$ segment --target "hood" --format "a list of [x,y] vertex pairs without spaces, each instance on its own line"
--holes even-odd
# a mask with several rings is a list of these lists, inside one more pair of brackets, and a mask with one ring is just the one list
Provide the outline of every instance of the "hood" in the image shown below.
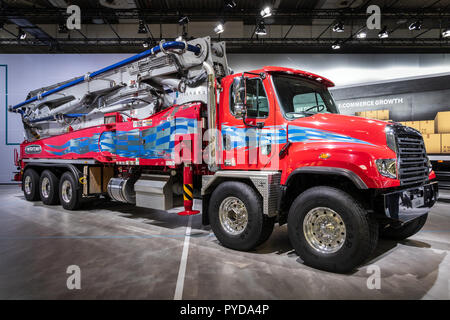
[[335,114],[318,114],[308,117],[296,119],[288,122],[288,133],[290,142],[312,142],[315,140],[327,140],[337,142],[350,142],[367,144],[372,145],[386,145],[386,137],[385,128],[389,123],[385,121],[369,119],[360,117]]

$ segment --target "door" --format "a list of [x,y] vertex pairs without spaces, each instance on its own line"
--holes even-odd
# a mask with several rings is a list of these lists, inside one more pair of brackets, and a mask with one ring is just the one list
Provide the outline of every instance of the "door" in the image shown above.
[[251,77],[246,80],[246,117],[241,117],[236,115],[235,111],[233,83],[231,80],[224,84],[225,89],[221,98],[220,125],[222,137],[223,159],[222,169],[258,170],[264,168],[268,158],[273,154],[271,139],[272,126],[268,126],[269,123],[273,124],[274,120],[273,103],[271,103],[272,96],[267,94],[268,90],[268,83],[260,77]]

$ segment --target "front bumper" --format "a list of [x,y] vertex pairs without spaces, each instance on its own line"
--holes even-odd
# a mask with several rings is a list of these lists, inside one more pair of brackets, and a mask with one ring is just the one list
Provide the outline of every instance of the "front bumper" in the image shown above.
[[385,194],[383,195],[384,199],[384,207],[385,215],[390,218],[402,222],[406,222],[428,213],[437,200],[438,196],[438,182],[433,182],[428,184],[421,186]]

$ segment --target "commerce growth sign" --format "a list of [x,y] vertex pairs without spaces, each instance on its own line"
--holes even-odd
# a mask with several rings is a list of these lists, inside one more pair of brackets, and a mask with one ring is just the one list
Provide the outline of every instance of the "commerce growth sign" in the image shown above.
[[339,101],[338,106],[340,110],[350,108],[367,108],[371,107],[388,106],[396,105],[405,103],[404,102],[404,98],[379,98],[375,99],[366,99],[354,101],[350,101],[340,102]]

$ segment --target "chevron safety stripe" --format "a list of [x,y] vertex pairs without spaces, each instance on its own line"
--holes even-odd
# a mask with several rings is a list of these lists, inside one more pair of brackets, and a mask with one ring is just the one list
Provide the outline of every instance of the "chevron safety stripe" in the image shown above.
[[183,189],[184,200],[188,200],[189,201],[193,200],[193,185],[191,184],[184,184]]

